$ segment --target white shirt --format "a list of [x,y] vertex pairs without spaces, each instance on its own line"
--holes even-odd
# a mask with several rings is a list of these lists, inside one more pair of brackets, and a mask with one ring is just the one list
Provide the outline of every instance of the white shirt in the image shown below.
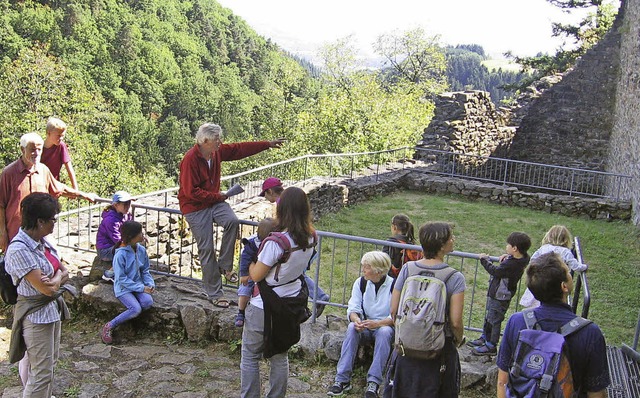
[[[303,273],[306,269],[313,254],[313,248],[301,250],[292,251],[288,261],[285,263],[281,264],[278,274],[278,281],[275,280],[275,274],[278,267],[274,267],[280,257],[284,254],[284,250],[275,241],[267,241],[258,255],[258,261],[259,261],[271,268],[265,278],[267,284],[274,287],[273,289],[276,294],[281,297],[294,297],[298,295],[302,286],[300,280],[297,280]],[[250,299],[250,304],[259,308],[263,309],[263,302],[261,296],[258,295]],[[292,249],[297,247],[287,232],[283,232],[289,241]],[[310,237],[309,244],[313,244],[313,237]]]

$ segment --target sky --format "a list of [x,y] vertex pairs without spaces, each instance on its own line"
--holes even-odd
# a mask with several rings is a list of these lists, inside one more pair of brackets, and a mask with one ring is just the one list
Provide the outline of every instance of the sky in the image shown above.
[[370,57],[373,53],[372,44],[379,35],[396,31],[401,32],[421,26],[428,35],[440,35],[442,44],[481,44],[488,54],[497,57],[507,51],[522,56],[534,55],[540,52],[554,53],[562,41],[551,37],[551,23],[575,21],[584,15],[584,10],[571,16],[544,0],[366,0],[323,0],[319,1],[297,0],[216,0],[242,18],[261,35],[275,42],[286,50],[313,60],[317,54],[317,49],[322,45],[352,35],[363,57]]

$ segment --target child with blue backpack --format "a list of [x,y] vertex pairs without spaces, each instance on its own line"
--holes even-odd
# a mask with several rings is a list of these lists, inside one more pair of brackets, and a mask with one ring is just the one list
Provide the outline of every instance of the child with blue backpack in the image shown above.
[[235,319],[235,327],[243,327],[245,320],[245,311],[253,290],[255,283],[249,278],[249,266],[257,261],[258,254],[258,250],[262,241],[274,230],[276,223],[273,218],[265,218],[259,222],[257,229],[257,233],[241,240],[244,246],[241,254],[239,267],[240,275],[240,282],[237,293],[239,297],[238,302],[238,313]]
[[500,257],[500,265],[494,265],[487,254],[480,254],[480,262],[491,277],[487,296],[485,318],[482,335],[477,339],[468,343],[473,355],[497,355],[497,346],[500,336],[502,322],[509,307],[512,298],[516,293],[517,285],[523,274],[525,269],[529,262],[529,257],[527,252],[531,246],[531,239],[527,234],[520,232],[513,232],[507,237],[506,253]]

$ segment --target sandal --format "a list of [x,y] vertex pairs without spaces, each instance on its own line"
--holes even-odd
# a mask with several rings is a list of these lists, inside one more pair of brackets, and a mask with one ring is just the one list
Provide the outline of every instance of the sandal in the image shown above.
[[235,318],[235,326],[238,327],[243,327],[244,325],[245,319],[245,315],[241,313],[238,313]]
[[239,279],[238,275],[235,271],[231,270],[229,271],[225,271],[224,274],[225,278],[228,283],[238,283]]
[[220,298],[215,300],[211,303],[215,306],[221,308],[229,308],[230,304],[229,300],[228,300],[224,298]]

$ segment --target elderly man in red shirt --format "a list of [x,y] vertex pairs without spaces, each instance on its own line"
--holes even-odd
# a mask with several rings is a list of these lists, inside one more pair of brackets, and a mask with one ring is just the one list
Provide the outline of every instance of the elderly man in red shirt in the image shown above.
[[4,168],[0,177],[0,249],[5,251],[11,239],[16,235],[21,224],[20,204],[23,198],[34,192],[48,193],[56,197],[63,196],[70,198],[75,198],[79,197],[94,202],[97,195],[82,192],[72,188],[56,180],[46,165],[40,163],[44,142],[38,133],[32,132],[23,135],[20,140],[20,145],[22,154],[20,158]]
[[[238,230],[238,219],[226,200],[228,197],[220,192],[220,167],[222,161],[238,160],[258,153],[270,148],[280,148],[284,140],[245,142],[229,144],[222,144],[222,130],[220,126],[212,123],[204,123],[198,130],[194,147],[187,151],[180,164],[179,190],[178,197],[180,209],[188,222],[197,245],[203,274],[204,291],[215,306],[227,308],[230,302],[223,298],[221,272],[224,272],[228,280],[232,278],[235,241]],[[216,260],[212,226],[214,222],[224,228],[221,244],[219,260]]]

